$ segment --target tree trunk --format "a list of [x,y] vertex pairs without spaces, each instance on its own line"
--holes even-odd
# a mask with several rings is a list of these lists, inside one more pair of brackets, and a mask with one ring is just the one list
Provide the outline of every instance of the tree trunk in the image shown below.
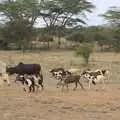
[[61,40],[59,36],[58,41],[58,49],[62,48],[61,47]]

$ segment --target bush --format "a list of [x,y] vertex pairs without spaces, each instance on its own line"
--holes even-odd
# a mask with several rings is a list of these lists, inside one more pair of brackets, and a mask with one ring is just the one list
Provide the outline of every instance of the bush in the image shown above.
[[80,46],[76,51],[76,55],[78,56],[82,56],[84,60],[86,67],[88,64],[90,55],[92,52],[92,45],[87,43],[85,43],[81,45]]

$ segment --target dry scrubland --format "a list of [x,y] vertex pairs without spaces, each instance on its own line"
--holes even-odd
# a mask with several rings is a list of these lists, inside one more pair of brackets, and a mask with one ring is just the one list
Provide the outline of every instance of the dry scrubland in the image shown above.
[[[82,64],[82,58],[77,58],[74,56],[74,52],[69,51],[65,51],[59,52],[61,51],[51,52],[33,52],[35,53],[28,52],[23,55],[19,52],[8,52],[0,51],[0,60],[5,61],[8,65],[12,64],[16,64],[21,61],[23,61],[26,63],[41,63],[44,76],[45,86],[45,90],[42,92],[30,94],[25,94],[19,84],[13,83],[11,87],[4,86],[0,87],[0,120],[62,120],[116,120],[120,120],[120,113],[119,115],[120,109],[120,72],[120,54],[108,53],[95,53],[91,55],[90,62],[90,68],[94,69],[99,68],[103,68],[109,69],[111,73],[110,82],[105,90],[100,89],[102,84],[96,86],[92,90],[88,91],[89,90],[82,91],[79,87],[75,92],[71,89],[67,92],[61,92],[61,90],[56,88],[56,83],[55,79],[53,79],[49,73],[50,69],[55,67],[76,68],[80,68],[81,70],[85,69]],[[14,81],[14,76],[11,76],[11,81]]]

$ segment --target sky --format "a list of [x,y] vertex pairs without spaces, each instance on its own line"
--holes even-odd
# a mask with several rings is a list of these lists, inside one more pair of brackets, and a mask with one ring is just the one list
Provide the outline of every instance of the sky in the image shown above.
[[[86,21],[88,25],[101,25],[106,23],[106,22],[103,18],[98,16],[98,15],[102,14],[110,8],[108,7],[115,6],[120,6],[120,0],[88,0],[93,3],[96,7],[93,11],[93,13],[92,13],[87,16],[88,20]],[[39,24],[44,22],[42,20]],[[3,1],[5,0],[0,0],[0,2]],[[38,24],[36,25],[40,26]]]
[[88,16],[87,18],[89,19],[87,21],[88,25],[99,25],[107,23],[106,22],[103,18],[98,16],[100,14],[102,14],[110,8],[108,7],[115,6],[120,6],[120,0],[88,0],[91,1],[96,7],[96,9],[92,11],[94,12],[89,15]]

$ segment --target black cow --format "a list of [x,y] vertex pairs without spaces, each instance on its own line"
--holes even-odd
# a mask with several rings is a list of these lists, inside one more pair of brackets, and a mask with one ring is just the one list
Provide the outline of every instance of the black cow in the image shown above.
[[43,81],[43,77],[41,68],[40,64],[25,64],[21,62],[22,63],[20,63],[14,67],[10,67],[8,68],[7,66],[6,71],[6,72],[10,74],[11,75],[17,73],[15,74],[22,75],[26,75],[24,74],[31,75],[35,75],[37,78],[39,76],[41,80],[42,81]]

